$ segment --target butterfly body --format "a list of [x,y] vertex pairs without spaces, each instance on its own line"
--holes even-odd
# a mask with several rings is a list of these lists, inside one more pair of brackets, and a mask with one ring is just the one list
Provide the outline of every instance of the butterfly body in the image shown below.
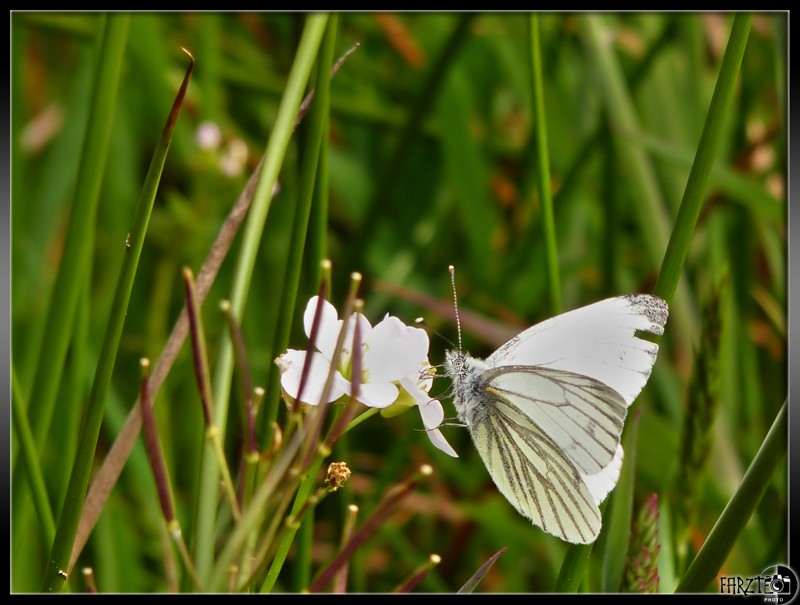
[[458,350],[447,352],[445,368],[453,383],[453,401],[458,417],[466,426],[497,488],[520,513],[547,532],[572,543],[591,543],[597,538],[601,525],[599,505],[617,483],[623,456],[620,439],[627,410],[649,377],[658,349],[657,344],[635,337],[636,330],[662,334],[668,313],[665,301],[649,295],[631,295],[608,299],[552,318],[527,329],[482,361]]
[[468,354],[460,351],[447,351],[445,365],[447,373],[453,381],[453,402],[459,419],[469,427],[474,425],[483,420],[487,406],[481,404],[480,395],[486,391],[487,381],[481,379],[481,373],[489,368],[482,359],[475,358]]

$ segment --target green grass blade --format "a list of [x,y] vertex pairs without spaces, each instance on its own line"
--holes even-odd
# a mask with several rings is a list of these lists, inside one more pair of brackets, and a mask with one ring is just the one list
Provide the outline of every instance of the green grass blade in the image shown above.
[[95,220],[101,183],[107,159],[119,79],[121,74],[129,16],[121,14],[103,16],[103,26],[99,28],[100,43],[97,49],[97,63],[93,88],[91,117],[87,127],[75,192],[62,259],[53,292],[51,305],[45,323],[45,341],[36,371],[29,403],[29,416],[37,448],[42,449],[50,426],[72,328],[74,324],[73,320],[83,278],[90,264]]
[[[619,138],[618,151],[620,160],[629,178],[629,183],[632,194],[638,201],[632,206],[643,232],[647,234],[643,242],[646,247],[646,254],[654,267],[660,263],[669,240],[671,227],[663,197],[658,186],[654,167],[641,145]],[[584,20],[588,48],[596,62],[613,131],[618,130],[624,133],[636,133],[640,131],[639,120],[631,92],[625,80],[619,61],[607,41],[612,35],[606,25],[606,15],[587,15]],[[696,312],[691,304],[688,290],[685,285],[674,300],[670,299],[671,312],[670,329],[676,336],[676,343],[686,355],[690,354],[689,346],[693,341],[697,323]]]
[[556,583],[555,592],[562,593],[577,592],[580,584],[583,579],[589,556],[592,550],[593,544],[582,544],[578,545],[570,545],[563,560]]
[[296,557],[293,569],[293,577],[292,579],[294,592],[300,593],[310,584],[311,576],[312,554],[314,538],[314,515],[315,511],[312,508],[304,517],[301,523],[296,542]]
[[[299,179],[300,185],[293,223],[291,244],[289,249],[278,322],[273,348],[268,357],[273,358],[287,349],[289,342],[305,251],[312,203],[318,177],[317,173],[324,135],[327,131],[330,93],[330,71],[334,55],[338,16],[332,15],[329,22],[320,52],[317,69],[313,103],[306,122],[306,139],[304,147],[304,156]],[[280,401],[278,385],[279,372],[277,366],[272,366],[270,374],[271,385],[267,390],[263,424],[267,425],[276,420]],[[307,267],[319,267],[322,258],[305,258]]]
[[[87,387],[91,380],[91,374],[97,366],[96,362],[89,366],[89,331],[92,323],[91,286],[91,279],[86,279],[83,283],[76,314],[72,340],[68,352],[68,364],[59,402],[65,409],[59,413],[59,425],[63,435],[52,435],[53,443],[64,460],[74,460],[77,451]],[[52,502],[63,502],[69,478],[68,472],[48,479]]]
[[237,316],[241,316],[250,282],[261,233],[270,207],[273,189],[288,146],[297,113],[328,19],[328,15],[315,14],[308,16],[307,21],[292,70],[287,81],[286,88],[268,144],[260,179],[253,199],[243,237],[244,241],[241,255],[237,262],[236,272],[231,299],[232,309]]
[[55,532],[55,524],[53,514],[50,507],[46,489],[31,429],[25,412],[26,408],[23,398],[22,390],[18,380],[16,371],[12,363],[11,367],[13,416],[15,436],[20,445],[21,456],[30,482],[36,511],[44,532],[44,537],[48,544],[52,543]]
[[561,289],[560,285],[556,235],[550,181],[551,176],[547,138],[546,117],[544,102],[544,90],[539,37],[539,16],[534,12],[530,17],[529,26],[532,67],[532,78],[534,106],[538,188],[541,202],[545,245],[545,261],[551,312],[554,316],[562,311]]
[[[310,113],[306,119],[304,154],[300,174],[300,188],[294,217],[282,297],[273,347],[268,356],[272,358],[288,346],[297,297],[301,291],[301,272],[305,253],[305,271],[311,272],[312,278],[306,284],[317,285],[321,274],[320,265],[324,248],[324,234],[327,229],[327,162],[325,161],[329,131],[329,118],[330,84],[338,23],[338,15],[331,15],[319,54]],[[283,566],[289,549],[295,541],[295,533],[298,532],[294,569],[294,583],[297,591],[307,587],[311,576],[311,546],[314,513],[311,509],[300,522],[300,528],[284,526],[277,549],[260,591],[265,592],[271,591]],[[265,412],[261,425],[268,425],[277,418],[279,404],[281,400],[279,392],[279,373],[276,366],[271,365]],[[316,475],[317,464],[301,483],[290,515],[296,515],[301,504],[306,502],[312,485],[309,481]],[[312,199],[314,204],[314,214],[312,214]]]
[[[744,206],[757,217],[776,225],[782,223],[785,219],[786,204],[779,198],[765,189],[763,185],[753,178],[742,174],[729,166],[715,165],[708,175],[707,187],[711,187],[725,194],[732,202],[736,202]],[[659,138],[639,133],[635,139],[657,157],[684,168],[691,169],[695,156],[687,149],[680,149],[665,143]]]
[[477,587],[480,582],[485,576],[497,560],[508,548],[504,547],[489,558],[458,591],[458,593],[472,593]]
[[[50,426],[67,349],[74,324],[73,320],[82,283],[90,266],[94,227],[100,188],[111,136],[114,111],[128,29],[128,16],[119,14],[102,17],[96,57],[97,61],[92,91],[93,111],[89,121],[82,151],[73,207],[70,216],[63,256],[53,292],[51,306],[45,322],[45,344],[42,348],[34,379],[28,414],[33,419],[32,430],[37,449],[41,452]],[[63,551],[68,551],[74,531],[59,522],[61,533],[56,529],[48,571],[43,587],[50,589],[62,588],[66,574],[67,562]]]
[[[249,212],[243,235],[242,246],[236,263],[230,300],[233,316],[241,321],[264,226],[270,206],[274,187],[292,134],[296,116],[328,19],[326,14],[309,14],[307,19],[265,153],[260,177]],[[197,523],[195,529],[195,560],[199,577],[209,577],[213,563],[213,557],[219,469],[212,451],[207,445],[204,449],[198,495]],[[215,422],[224,436],[228,413],[230,387],[233,371],[233,350],[229,339],[224,338],[221,344],[214,379]]]
[[[61,570],[67,569],[81,511],[88,485],[112,374],[140,256],[152,209],[177,118],[194,66],[193,58],[173,105],[150,163],[143,188],[138,201],[129,237],[123,245],[128,247],[115,290],[111,313],[103,341],[75,459],[50,556],[42,584],[42,590],[51,591],[60,589],[66,578]],[[117,30],[110,27],[108,32],[112,38],[121,37],[124,43],[126,29]],[[127,21],[122,21],[120,27],[127,28]]]
[[670,238],[653,293],[669,301],[675,292],[680,278],[715,160],[722,140],[723,126],[733,95],[753,18],[753,14],[737,13],[734,18],[728,43],[695,158],[682,199],[675,225]]
[[284,520],[284,526],[280,538],[277,549],[264,582],[260,588],[260,593],[267,593],[271,592],[276,583],[297,533],[300,528],[301,519],[295,519],[307,502],[312,492],[318,472],[323,462],[323,458],[317,458],[300,483],[289,517],[295,520],[292,524]]
[[[605,22],[607,15],[586,15],[583,22],[589,51],[595,58],[603,87],[604,98],[612,125],[623,132],[634,133],[639,132],[639,121],[630,91],[621,69],[618,59],[613,53],[608,41],[610,33]],[[661,257],[666,246],[670,229],[670,222],[665,210],[662,198],[657,186],[652,166],[643,151],[635,145],[628,143],[619,146],[620,158],[630,169],[631,187],[635,189],[641,200],[635,206],[641,223],[648,226],[649,237],[646,239],[649,255],[654,262]]]
[[700,592],[706,590],[725,561],[732,548],[753,514],[787,449],[787,403],[784,402],[767,435],[734,494],[728,503],[699,551],[676,588],[676,592]]
[[636,445],[639,425],[638,414],[634,413],[634,418],[631,419],[623,440],[624,460],[618,483],[609,498],[608,526],[606,532],[602,574],[601,591],[608,593],[619,592],[628,553],[628,544],[632,525],[635,477],[636,473]]

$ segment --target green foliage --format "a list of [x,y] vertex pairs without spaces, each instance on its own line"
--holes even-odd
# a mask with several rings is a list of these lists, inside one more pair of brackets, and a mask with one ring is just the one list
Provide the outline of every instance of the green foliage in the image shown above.
[[[658,578],[658,590],[714,590],[713,574],[752,575],[788,557],[784,407],[787,396],[786,51],[787,14],[755,14],[752,19],[712,13],[539,14],[532,39],[530,14],[343,14],[327,20],[298,13],[133,13],[120,55],[98,54],[103,14],[14,13],[11,17],[11,215],[13,408],[11,590],[38,591],[62,512],[77,506],[68,481],[80,449],[81,422],[104,412],[93,464],[96,472],[107,460],[140,393],[139,358],[159,359],[184,304],[182,266],[198,276],[218,235],[260,160],[264,178],[250,182],[253,210],[236,234],[201,307],[216,414],[231,474],[252,477],[240,455],[245,433],[242,390],[220,301],[231,299],[253,384],[267,389],[256,426],[260,449],[280,448],[244,496],[263,506],[234,523],[207,440],[189,342],[184,343],[156,395],[155,415],[178,520],[204,579],[224,590],[229,566],[271,532],[275,538],[252,590],[289,591],[323,576],[332,560],[347,571],[347,591],[456,591],[477,576],[476,592],[599,591],[610,581]],[[417,317],[455,341],[448,264],[455,264],[460,308],[495,321],[482,331],[465,321],[465,348],[478,357],[489,353],[510,333],[548,317],[557,301],[565,311],[616,293],[656,291],[669,298],[671,313],[652,378],[634,406],[640,417],[623,493],[613,493],[599,543],[580,553],[530,525],[498,494],[463,428],[441,427],[460,457],[452,459],[430,445],[416,411],[354,423],[309,478],[285,476],[286,493],[273,500],[281,474],[269,474],[291,449],[293,420],[277,392],[276,347],[305,348],[301,319],[308,297],[318,291],[321,258],[333,261],[329,297],[341,313],[354,271],[364,274],[359,294],[373,325],[388,312],[409,324]],[[67,583],[69,591],[86,590],[79,569],[91,566],[99,592],[150,592],[194,588],[167,534],[141,438],[133,446]],[[115,294],[141,190],[187,64],[183,46],[197,61],[163,170],[133,282],[118,345],[104,345],[104,334],[120,320]],[[630,517],[639,540],[638,571],[607,558]],[[358,43],[294,131],[297,104],[334,61]],[[345,487],[320,498],[324,469],[334,460],[345,460],[353,474]],[[88,404],[97,368],[110,381],[100,403]],[[449,344],[431,332],[430,363],[441,364]],[[348,504],[358,505],[353,542],[343,536]],[[200,146],[196,135],[207,123],[217,126],[220,139]],[[720,69],[731,37],[742,56]],[[92,86],[103,68],[108,79],[99,94]],[[347,415],[334,405],[325,426]],[[434,475],[410,482],[424,463]],[[436,380],[432,393],[445,394],[446,380]],[[538,140],[537,120],[546,120],[546,136]],[[727,101],[711,100],[720,85]],[[278,443],[271,420],[284,432]]]

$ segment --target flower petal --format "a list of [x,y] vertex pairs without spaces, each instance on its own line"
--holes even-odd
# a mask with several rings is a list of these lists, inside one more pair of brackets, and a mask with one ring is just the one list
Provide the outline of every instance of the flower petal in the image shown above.
[[441,432],[437,429],[428,429],[426,432],[433,445],[445,453],[453,457],[458,458],[458,455],[455,451],[445,439]]
[[398,381],[401,387],[413,397],[421,411],[426,427],[438,427],[442,422],[444,415],[443,409],[439,401],[430,397],[426,391],[422,390],[420,383],[416,379],[416,374],[402,378]]
[[[341,328],[342,321],[338,319],[338,314],[335,307],[326,300],[322,299],[323,306],[315,344],[316,349],[322,353],[329,361],[332,357]],[[319,296],[313,296],[308,303],[304,315],[304,326],[306,335],[310,337],[318,300]]]
[[[399,391],[397,387],[391,383],[371,383],[373,382],[359,385],[359,391],[357,399],[369,407],[384,408],[392,404],[397,398]],[[347,394],[351,393],[348,389]]]
[[436,399],[426,398],[428,399],[424,403],[418,402],[419,411],[426,429],[434,429],[439,427],[442,423],[444,419],[444,412],[441,403]]
[[[372,337],[373,328],[368,319],[362,314],[354,312],[353,317],[359,325],[360,333],[360,341],[362,352],[366,349],[365,343],[369,342]],[[342,361],[341,365],[346,365],[350,360],[354,346],[355,330],[355,322],[351,320],[348,324],[348,331],[344,341],[343,350]],[[364,358],[362,355],[362,369],[364,369]]]
[[[306,358],[306,352],[302,351],[289,349],[286,353],[279,357],[278,365],[281,369],[281,386],[291,398],[297,398],[303,368]],[[314,405],[318,405],[320,401],[331,363],[321,354],[315,352],[312,356],[310,369],[307,380],[303,388],[302,401]],[[342,382],[347,383],[337,371],[335,379],[327,401],[331,402],[345,394]]]
[[437,399],[433,399],[424,391],[420,387],[416,380],[410,377],[407,377],[400,380],[401,386],[414,397],[417,403],[426,433],[434,446],[453,457],[459,457],[455,451],[446,440],[441,432],[438,428],[444,419],[444,413],[442,405]]
[[364,340],[367,345],[364,358],[364,367],[368,369],[370,379],[379,382],[391,382],[418,371],[423,362],[427,360],[429,341],[427,333],[421,329],[408,326],[397,318],[387,314],[385,318],[374,327],[370,338]]

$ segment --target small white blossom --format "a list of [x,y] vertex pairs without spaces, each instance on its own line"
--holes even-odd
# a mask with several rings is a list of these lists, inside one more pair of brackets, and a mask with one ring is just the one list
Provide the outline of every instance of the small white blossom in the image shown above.
[[219,160],[220,170],[226,175],[230,177],[238,177],[244,172],[246,165],[248,154],[248,148],[246,143],[241,139],[237,138],[230,140]]
[[[435,446],[453,457],[457,455],[438,429],[444,417],[441,403],[427,395],[433,380],[428,359],[429,338],[424,330],[406,325],[397,318],[388,314],[374,328],[362,314],[354,313],[348,324],[343,347],[327,401],[331,402],[345,395],[353,396],[353,340],[356,320],[359,324],[361,343],[361,374],[355,399],[370,407],[379,408],[388,416],[414,404],[418,406],[427,434]],[[323,300],[320,321],[307,379],[304,385],[301,400],[304,404],[318,405],[321,398],[343,322],[332,304]],[[297,398],[306,352],[290,349],[276,360],[281,370],[281,385],[286,394],[293,399]],[[309,301],[304,314],[305,334],[310,334],[319,297],[314,296]]]
[[214,150],[218,148],[222,141],[222,132],[215,122],[207,121],[203,121],[198,127],[195,133],[195,141],[199,148],[206,150]]

